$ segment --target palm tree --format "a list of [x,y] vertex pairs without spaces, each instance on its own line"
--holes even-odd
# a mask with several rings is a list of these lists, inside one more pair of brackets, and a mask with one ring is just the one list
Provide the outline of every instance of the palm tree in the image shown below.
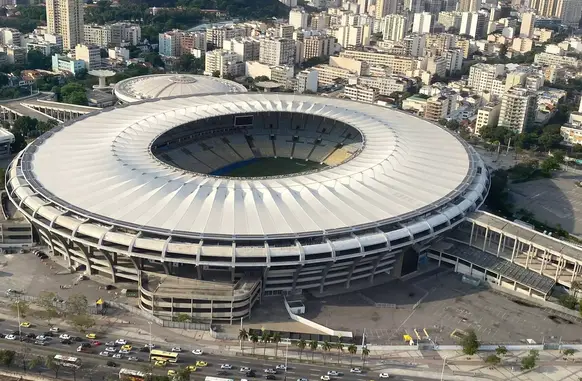
[[264,344],[264,356],[266,359],[266,350],[267,344],[270,340],[271,338],[271,334],[269,333],[263,333],[261,337],[261,340]]
[[357,346],[353,343],[349,345],[347,349],[351,356],[350,357],[350,366],[354,365],[353,364],[353,357],[357,352]]
[[277,358],[278,350],[278,346],[281,341],[281,336],[279,332],[274,332],[271,338],[271,342],[275,344],[275,358]]
[[364,347],[362,349],[362,366],[364,369],[365,365],[366,357],[368,356],[370,352],[368,348]]
[[[40,367],[38,366],[44,365],[44,358],[40,356],[35,356],[37,357],[33,357],[28,363],[28,366],[29,370],[35,370],[33,369]],[[39,370],[39,375],[41,372],[41,370]]]
[[253,344],[253,355],[255,354],[256,346],[259,340],[259,337],[255,334],[254,333],[250,335],[250,339]]
[[310,342],[309,345],[312,352],[312,355],[311,358],[313,362],[315,352],[319,346],[319,345],[318,341],[314,340]]
[[241,351],[244,355],[244,349],[242,344],[244,340],[245,341],[248,340],[249,336],[248,332],[244,329],[240,329],[238,337],[239,338]]
[[299,349],[300,353],[299,361],[301,362],[302,354],[307,345],[307,343],[304,339],[300,339],[297,343],[296,341],[296,345]]
[[56,362],[54,360],[53,356],[49,355],[47,355],[47,356],[44,360],[45,365],[47,368],[52,370],[55,371],[55,378],[58,378],[59,368],[60,370],[60,365]]
[[324,366],[326,362],[326,352],[330,351],[332,347],[333,346],[329,343],[330,342],[324,341],[322,345],[323,354]]
[[336,345],[336,346],[338,350],[338,364],[340,364],[340,357],[342,352],[344,351],[344,347],[342,343],[340,342],[339,341]]

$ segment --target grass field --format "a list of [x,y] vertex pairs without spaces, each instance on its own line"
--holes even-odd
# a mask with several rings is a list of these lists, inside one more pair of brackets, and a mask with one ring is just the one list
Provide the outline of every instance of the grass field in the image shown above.
[[270,176],[285,175],[297,173],[325,167],[326,166],[315,162],[285,158],[258,158],[250,162],[231,171],[221,173],[222,176],[239,177],[257,177]]

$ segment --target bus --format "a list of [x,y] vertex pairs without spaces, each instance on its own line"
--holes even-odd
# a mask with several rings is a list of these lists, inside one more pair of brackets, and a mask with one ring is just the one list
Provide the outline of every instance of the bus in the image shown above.
[[59,355],[55,355],[54,358],[54,362],[60,366],[69,367],[77,369],[81,367],[81,360],[77,358],[68,356]]
[[168,352],[160,350],[156,350],[154,349],[150,351],[150,356],[149,354],[150,361],[165,361],[169,362],[174,363],[178,362],[178,353],[172,352]]
[[145,381],[147,374],[143,372],[135,370],[130,369],[122,368],[119,373],[119,380],[122,381]]
[[206,376],[208,377],[205,377],[205,381],[236,381],[233,379],[223,378],[210,376]]

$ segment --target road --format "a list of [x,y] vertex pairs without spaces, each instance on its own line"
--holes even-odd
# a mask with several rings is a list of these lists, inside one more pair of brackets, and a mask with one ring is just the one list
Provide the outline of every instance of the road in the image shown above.
[[[147,340],[140,342],[130,342],[134,347],[129,355],[124,355],[123,359],[114,359],[98,355],[105,349],[104,344],[93,346],[87,351],[82,353],[75,351],[79,343],[74,343],[70,345],[62,344],[55,333],[55,337],[50,340],[48,345],[43,346],[4,339],[0,339],[0,348],[14,350],[20,352],[25,348],[29,348],[32,354],[45,357],[49,355],[62,354],[80,358],[83,363],[83,372],[76,375],[78,380],[81,373],[88,379],[97,380],[102,380],[117,373],[120,367],[139,370],[144,370],[149,364],[148,353],[138,351],[146,344]],[[233,368],[223,377],[236,379],[245,378],[244,373],[239,372],[240,367],[248,367],[256,371],[256,380],[264,379],[263,370],[284,363],[285,346],[281,344],[279,353],[281,358],[277,360],[252,357],[231,357],[223,355],[205,354],[196,356],[189,352],[180,353],[178,364],[171,364],[166,368],[155,368],[154,373],[162,375],[167,373],[167,369],[175,369],[180,366],[195,364],[198,359],[208,363],[208,367],[198,367],[197,371],[191,375],[193,379],[200,380],[206,376],[216,376],[221,364],[230,364]],[[303,378],[313,381],[318,380],[330,370],[340,372],[341,376],[332,377],[332,381],[359,381],[380,380],[379,373],[383,371],[389,372],[389,369],[380,369],[360,374],[350,373],[350,367],[349,362],[344,355],[345,364],[337,365],[294,363],[288,362],[288,372],[279,371],[276,377],[278,381],[293,380]],[[7,334],[19,330],[17,322],[7,320],[0,322],[0,333]],[[40,334],[48,331],[48,326],[35,326],[28,328],[21,328],[23,336],[31,333]],[[428,380],[428,378],[392,375],[389,379],[417,381]],[[98,342],[114,341],[120,337],[105,337],[97,337]],[[337,362],[337,351],[331,351],[328,360]],[[85,338],[81,334],[67,330],[68,335]],[[106,366],[107,361],[114,361],[118,367],[114,368]],[[139,362],[128,361],[126,356],[134,356],[138,358]],[[257,355],[261,354],[261,347],[258,343],[256,350]],[[354,366],[361,365],[361,360],[355,358]],[[61,369],[59,377],[67,375],[65,369]],[[169,351],[171,348],[157,348]]]

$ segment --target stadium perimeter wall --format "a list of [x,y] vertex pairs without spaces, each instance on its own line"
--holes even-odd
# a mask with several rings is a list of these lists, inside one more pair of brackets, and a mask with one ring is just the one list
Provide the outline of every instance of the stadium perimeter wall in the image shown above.
[[353,333],[349,331],[342,331],[334,330],[319,324],[297,315],[292,312],[286,298],[284,298],[284,304],[287,311],[291,319],[315,329],[320,331],[330,336],[343,337],[353,338]]

